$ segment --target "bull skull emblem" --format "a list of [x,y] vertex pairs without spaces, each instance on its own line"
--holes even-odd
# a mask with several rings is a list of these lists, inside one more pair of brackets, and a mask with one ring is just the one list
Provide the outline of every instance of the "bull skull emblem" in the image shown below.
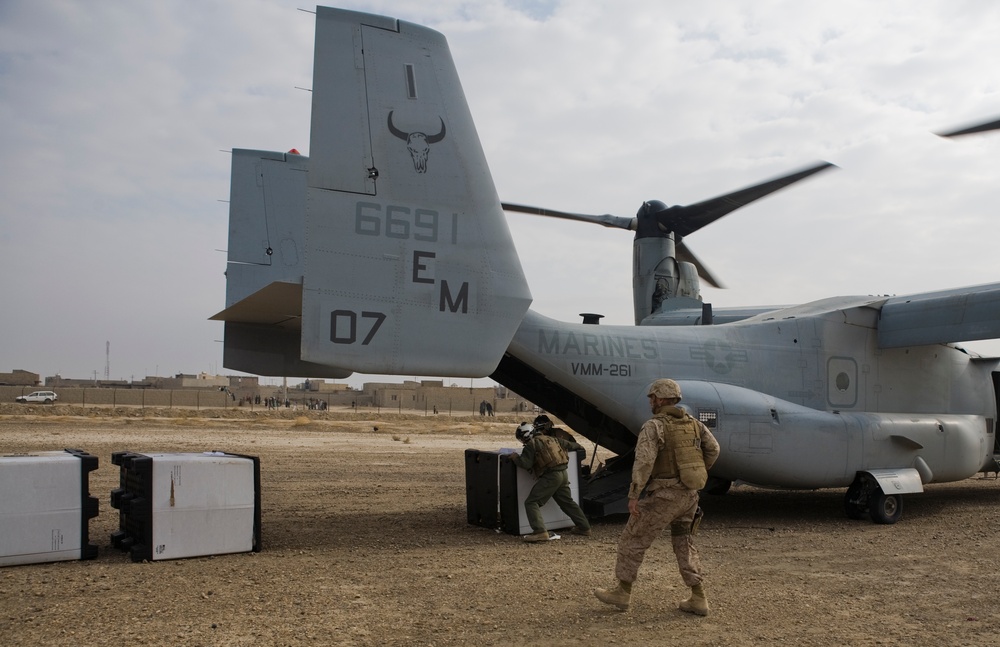
[[417,173],[425,173],[427,168],[427,161],[431,144],[436,144],[444,139],[446,131],[443,119],[439,118],[441,122],[440,133],[433,135],[428,135],[422,132],[416,132],[406,133],[395,127],[392,120],[393,111],[389,111],[388,120],[388,128],[393,135],[405,141],[413,162],[414,168]]

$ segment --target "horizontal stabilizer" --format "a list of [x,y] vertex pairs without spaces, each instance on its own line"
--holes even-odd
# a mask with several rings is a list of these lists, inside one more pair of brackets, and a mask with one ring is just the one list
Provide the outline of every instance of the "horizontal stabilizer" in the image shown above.
[[881,348],[895,348],[908,346],[992,339],[1000,337],[1000,283],[890,298],[882,306],[878,329],[878,343]]
[[224,366],[231,369],[264,376],[294,376],[306,378],[319,378],[342,379],[350,376],[352,371],[327,365],[323,365],[302,361],[299,356],[300,338],[299,331],[264,325],[232,322],[227,321],[225,325]]
[[212,320],[273,325],[291,329],[300,330],[301,326],[302,293],[301,285],[296,283],[274,282],[210,318]]
[[222,364],[227,368],[262,375],[341,378],[350,375],[351,371],[333,366],[321,366],[300,360],[302,296],[307,158],[297,154],[266,151],[235,149],[232,153],[232,161],[226,299],[226,308],[210,319],[226,321]]

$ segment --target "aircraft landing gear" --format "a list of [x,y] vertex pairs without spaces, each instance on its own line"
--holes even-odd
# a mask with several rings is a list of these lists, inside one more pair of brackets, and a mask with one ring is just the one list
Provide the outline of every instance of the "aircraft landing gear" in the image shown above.
[[886,495],[879,486],[877,493],[873,493],[869,498],[869,507],[871,518],[874,523],[885,524],[893,524],[901,518],[903,508],[901,495]]
[[856,479],[849,487],[845,496],[845,511],[848,518],[855,520],[862,519],[867,509],[867,496],[860,479]]
[[900,494],[886,495],[876,480],[859,475],[848,489],[845,498],[845,512],[849,519],[861,519],[868,512],[873,523],[882,524],[894,524],[901,518],[903,507],[902,498]]

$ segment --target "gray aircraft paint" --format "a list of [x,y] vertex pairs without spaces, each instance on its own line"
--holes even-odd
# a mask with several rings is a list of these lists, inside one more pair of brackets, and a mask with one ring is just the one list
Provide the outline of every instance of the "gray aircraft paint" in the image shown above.
[[[306,213],[306,263],[303,287],[302,357],[309,362],[347,367],[367,373],[465,376],[490,374],[532,300],[446,42],[440,34],[416,25],[320,8],[317,15],[312,144],[316,173],[309,172]],[[396,130],[433,134],[424,140],[424,170],[417,168],[411,146],[389,127],[389,114]],[[457,366],[452,357],[464,358]]]
[[[382,374],[460,376],[500,375],[517,383],[522,396],[558,403],[576,431],[619,452],[628,451],[649,410],[645,391],[652,380],[669,375],[682,385],[685,408],[710,423],[723,448],[712,478],[780,487],[846,487],[865,473],[884,490],[919,491],[922,483],[963,479],[994,466],[997,360],[974,357],[950,343],[1000,337],[1000,284],[897,297],[835,297],[798,306],[721,309],[707,326],[691,268],[685,269],[685,294],[675,294],[636,326],[602,326],[558,322],[528,310],[531,298],[445,38],[429,29],[388,18],[319,7],[317,17],[310,157],[255,151],[234,151],[226,309],[214,318],[226,320],[226,366],[260,374],[343,377],[353,371]],[[643,280],[635,285],[637,302],[651,302],[654,283]]]

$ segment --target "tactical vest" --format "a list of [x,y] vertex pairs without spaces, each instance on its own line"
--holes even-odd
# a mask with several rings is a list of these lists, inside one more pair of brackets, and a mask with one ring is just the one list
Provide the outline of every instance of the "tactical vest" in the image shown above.
[[686,412],[681,419],[665,414],[658,414],[653,417],[663,425],[664,446],[656,457],[651,475],[652,478],[678,478],[687,489],[700,490],[706,485],[708,476],[701,447],[700,424]]
[[568,453],[556,439],[548,436],[540,435],[533,439],[535,451],[535,456],[532,470],[535,475],[539,476],[549,469],[556,466],[563,465],[568,463]]

